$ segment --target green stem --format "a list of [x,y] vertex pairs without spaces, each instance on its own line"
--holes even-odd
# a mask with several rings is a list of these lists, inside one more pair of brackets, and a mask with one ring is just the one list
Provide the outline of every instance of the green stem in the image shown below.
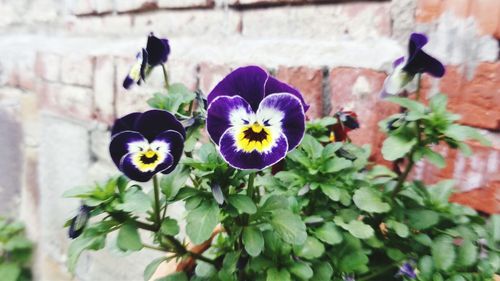
[[154,175],[153,177],[154,197],[155,202],[154,203],[155,226],[159,229],[161,225],[161,219],[160,214],[161,216],[160,205],[160,196],[159,183],[157,175]]
[[151,245],[149,245],[144,243],[142,244],[144,248],[146,248],[159,251],[166,252],[167,252],[167,250],[163,248]]
[[385,267],[373,272],[372,274],[359,278],[355,279],[358,281],[362,281],[371,280],[375,277],[386,272],[394,267],[395,263],[393,263]]
[[249,176],[247,190],[247,196],[249,196],[253,201],[255,192],[254,187],[255,173],[251,173]]
[[161,64],[161,66],[163,71],[164,81],[165,87],[168,91],[169,85],[169,81],[168,74],[166,70],[166,68],[164,64]]

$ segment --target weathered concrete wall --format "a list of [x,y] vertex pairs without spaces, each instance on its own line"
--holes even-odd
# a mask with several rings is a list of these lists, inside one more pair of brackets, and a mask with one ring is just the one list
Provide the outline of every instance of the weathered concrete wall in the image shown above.
[[[19,213],[28,224],[30,236],[38,242],[36,273],[37,280],[70,280],[64,265],[69,242],[61,225],[75,212],[79,202],[61,198],[65,189],[82,184],[88,184],[115,174],[116,170],[108,158],[109,127],[115,118],[131,111],[146,109],[145,99],[162,85],[161,71],[155,72],[144,87],[136,87],[127,92],[121,88],[121,82],[134,59],[135,52],[145,44],[147,34],[152,31],[171,40],[172,51],[168,65],[172,82],[185,82],[191,89],[200,88],[206,93],[233,68],[247,64],[261,65],[302,91],[311,108],[308,114],[312,118],[328,115],[341,108],[357,110],[363,128],[351,134],[356,144],[373,144],[374,160],[380,161],[380,146],[383,135],[378,132],[377,120],[397,110],[378,99],[378,93],[394,59],[405,53],[408,35],[415,30],[428,33],[431,43],[425,48],[448,65],[447,75],[440,81],[425,76],[424,84],[426,95],[441,91],[448,93],[451,108],[463,116],[462,123],[480,128],[494,140],[493,148],[473,144],[475,156],[466,159],[459,153],[443,150],[447,155],[448,167],[439,171],[426,163],[419,164],[414,176],[431,182],[450,177],[459,179],[458,189],[470,192],[457,199],[487,211],[498,211],[500,147],[500,64],[498,60],[500,31],[500,3],[496,0],[402,0],[380,1],[246,0],[0,0],[0,156],[0,213]],[[142,268],[159,253],[147,252],[122,257],[111,249],[107,252],[85,254],[77,271],[77,280],[141,280]]]

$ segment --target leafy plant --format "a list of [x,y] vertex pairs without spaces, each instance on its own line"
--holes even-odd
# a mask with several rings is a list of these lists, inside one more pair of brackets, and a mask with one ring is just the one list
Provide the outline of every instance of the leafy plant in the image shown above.
[[2,280],[9,281],[27,281],[31,279],[30,261],[33,247],[31,241],[26,238],[24,231],[24,225],[19,222],[0,217],[0,275]]

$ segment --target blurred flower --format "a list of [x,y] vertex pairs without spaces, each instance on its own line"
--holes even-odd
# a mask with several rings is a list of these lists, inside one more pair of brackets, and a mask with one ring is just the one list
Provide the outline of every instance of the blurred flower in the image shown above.
[[224,160],[234,167],[240,169],[255,169],[260,170],[275,164],[286,156],[287,152],[298,146],[304,136],[305,128],[305,112],[308,108],[299,92],[288,85],[272,77],[262,68],[255,66],[249,66],[237,69],[224,78],[211,92],[208,96],[207,129],[211,138],[217,145]]
[[148,74],[154,67],[158,65],[163,64],[167,61],[168,56],[170,52],[170,47],[167,39],[161,39],[154,36],[152,32],[148,37],[147,45],[145,49],[144,48],[136,55],[137,62],[134,64],[126,77],[123,82],[123,87],[128,90],[133,83],[140,85],[145,79]]
[[68,236],[72,239],[79,237],[82,233],[90,217],[90,212],[92,209],[91,207],[84,205],[82,205],[79,209],[79,210],[76,216],[72,218],[71,223],[69,229]]
[[417,276],[415,270],[411,263],[407,262],[406,262],[401,265],[397,274],[397,276],[408,277],[406,278],[415,279]]
[[346,275],[343,277],[343,281],[355,281],[354,275],[349,274],[351,275]]
[[381,97],[385,97],[389,95],[396,95],[400,93],[407,84],[411,82],[417,73],[427,73],[435,77],[441,77],[444,75],[445,71],[443,64],[436,59],[426,53],[422,50],[423,46],[427,44],[428,40],[424,34],[416,33],[412,33],[409,42],[409,52],[407,57],[398,58],[393,64],[393,71],[385,80],[383,89],[381,93]]
[[343,111],[341,110],[334,114],[334,116],[338,122],[331,126],[330,130],[330,134],[329,138],[331,142],[340,142],[344,141],[348,139],[347,133],[360,127],[356,113],[351,111]]
[[143,182],[150,180],[156,173],[161,172],[168,175],[176,166],[182,154],[184,145],[185,133],[184,127],[181,124],[171,113],[161,110],[151,110],[143,113],[136,112],[127,115],[115,121],[112,130],[112,139],[109,148],[112,159],[119,170],[132,180]]

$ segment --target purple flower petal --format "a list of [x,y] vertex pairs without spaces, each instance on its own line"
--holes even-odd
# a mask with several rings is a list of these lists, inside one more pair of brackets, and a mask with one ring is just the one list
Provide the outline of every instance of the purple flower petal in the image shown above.
[[141,142],[147,145],[147,141],[140,133],[132,131],[123,131],[114,135],[109,146],[109,149],[111,157],[116,166],[118,167],[120,166],[120,162],[123,156],[129,153],[129,145],[132,143],[137,143]]
[[404,62],[405,58],[403,57],[401,57],[397,59],[393,62],[393,68],[395,68],[400,65],[400,64]]
[[184,138],[179,132],[172,130],[168,130],[158,135],[152,143],[153,146],[156,141],[162,141],[168,143],[170,147],[169,153],[172,155],[173,159],[172,165],[167,169],[161,172],[167,174],[174,170],[178,163],[182,155],[184,144]]
[[148,55],[148,64],[152,67],[166,62],[170,51],[170,47],[167,39],[162,39],[158,38],[151,33],[148,38],[146,50]]
[[441,62],[426,53],[422,50],[423,46],[427,44],[428,38],[423,34],[416,33],[412,33],[410,37],[409,46],[409,55],[406,64],[403,68],[403,70],[411,75],[415,75],[417,73],[428,73],[435,77],[441,77],[444,75],[445,71],[444,67]]
[[269,76],[265,86],[265,96],[268,96],[272,94],[279,93],[287,93],[291,94],[299,99],[301,103],[304,108],[304,112],[308,111],[309,106],[305,102],[302,96],[298,90],[282,82],[271,76]]
[[305,116],[303,107],[301,102],[298,98],[291,94],[285,93],[273,94],[264,98],[260,105],[256,115],[259,120],[260,118],[266,126],[275,127],[280,127],[287,140],[288,146],[288,151],[294,149],[301,141],[305,132]]
[[235,70],[228,75],[221,81],[217,85],[208,95],[208,104],[212,103],[218,96],[240,96],[250,104],[251,108],[255,111],[257,110],[259,104],[264,97],[265,93],[264,88],[268,75],[266,71],[259,67],[255,66],[248,66],[246,67],[242,67]]
[[410,35],[409,46],[409,60],[411,60],[423,47],[423,46],[427,44],[428,40],[427,36],[423,34],[419,33],[413,33]]
[[133,131],[136,120],[141,114],[140,112],[135,112],[124,116],[116,120],[111,130],[111,134],[112,136],[123,131]]
[[207,130],[212,140],[217,144],[219,143],[221,137],[225,131],[235,123],[244,123],[244,120],[248,123],[249,120],[244,118],[253,113],[253,111],[248,103],[240,96],[219,96],[210,103],[207,113],[207,120],[206,122]]
[[136,120],[134,126],[134,130],[139,132],[150,142],[154,140],[156,136],[165,131],[169,130],[173,130],[179,132],[185,139],[185,130],[181,123],[170,113],[166,111],[162,110],[150,110],[141,114]]
[[235,132],[230,129],[223,134],[220,141],[219,151],[226,162],[234,168],[245,170],[261,170],[273,165],[285,157],[288,150],[288,144],[285,136],[281,135],[276,139],[273,147],[267,152],[261,153],[255,150],[251,152],[246,152],[240,149],[236,145]]
[[142,182],[146,182],[150,180],[156,173],[163,171],[169,168],[173,163],[173,156],[170,154],[166,154],[163,160],[159,163],[157,165],[154,170],[143,171],[138,167],[134,157],[136,157],[136,153],[129,153],[122,158],[120,163],[119,168],[126,176],[132,180]]

